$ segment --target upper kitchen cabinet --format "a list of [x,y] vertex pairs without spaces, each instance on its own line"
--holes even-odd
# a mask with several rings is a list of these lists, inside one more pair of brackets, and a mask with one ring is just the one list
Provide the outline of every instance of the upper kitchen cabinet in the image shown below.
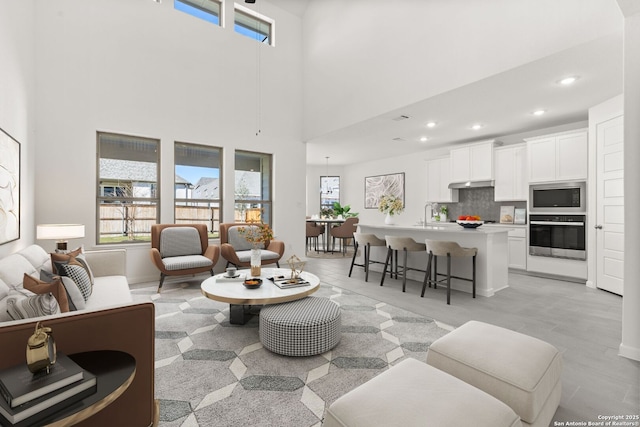
[[493,140],[485,142],[472,144],[450,150],[450,164],[451,170],[450,183],[457,183],[469,181],[488,180],[493,180]]
[[588,152],[587,129],[577,131],[573,131],[527,139],[528,150],[527,155],[528,159],[529,183],[564,181],[579,180],[586,180],[588,171]]
[[526,151],[526,144],[520,144],[503,147],[497,147],[494,151],[494,162],[495,170],[494,175],[495,179],[494,196],[495,201],[526,201],[528,190]]
[[458,202],[458,190],[454,190],[447,188],[450,181],[450,162],[449,157],[438,158],[440,159],[427,160],[427,202]]

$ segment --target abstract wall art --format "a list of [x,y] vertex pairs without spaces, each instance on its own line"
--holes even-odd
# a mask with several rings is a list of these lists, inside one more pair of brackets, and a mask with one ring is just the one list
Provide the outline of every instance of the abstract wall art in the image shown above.
[[365,209],[378,209],[380,199],[385,195],[393,195],[401,199],[404,205],[404,173],[397,173],[391,174],[365,177]]
[[0,245],[20,238],[20,143],[0,128]]

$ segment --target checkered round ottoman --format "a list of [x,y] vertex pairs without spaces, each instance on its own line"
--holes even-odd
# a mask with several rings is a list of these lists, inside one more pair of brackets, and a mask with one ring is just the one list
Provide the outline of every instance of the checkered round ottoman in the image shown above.
[[309,356],[324,353],[337,345],[341,337],[341,312],[339,306],[326,298],[316,297],[306,297],[306,298],[290,302],[264,306],[260,312],[259,332],[261,341],[265,348],[275,353],[288,356]]

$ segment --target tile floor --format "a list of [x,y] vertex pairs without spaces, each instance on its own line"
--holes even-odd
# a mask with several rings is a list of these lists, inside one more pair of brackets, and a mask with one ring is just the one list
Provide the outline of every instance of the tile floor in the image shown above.
[[588,288],[581,284],[530,276],[513,272],[509,273],[509,288],[499,291],[495,296],[472,299],[470,294],[452,291],[451,306],[446,306],[446,293],[444,289],[427,289],[424,298],[420,298],[421,283],[408,280],[406,293],[401,293],[401,281],[387,278],[383,287],[379,287],[380,273],[371,271],[368,283],[364,281],[364,270],[355,266],[351,279],[348,276],[350,257],[335,259],[308,258],[306,270],[318,275],[323,283],[335,285],[440,321],[456,327],[473,319],[509,328],[547,341],[563,352],[564,362],[562,399],[551,426],[566,425],[570,422],[597,422],[600,416],[614,415],[633,416],[640,414],[640,363],[618,356],[621,333],[622,298],[604,291]]

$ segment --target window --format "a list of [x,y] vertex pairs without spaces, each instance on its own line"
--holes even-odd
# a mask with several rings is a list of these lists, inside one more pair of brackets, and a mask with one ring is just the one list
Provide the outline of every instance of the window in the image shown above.
[[265,44],[275,46],[274,27],[275,21],[265,16],[256,13],[249,9],[235,3],[234,27],[236,32]]
[[221,27],[221,2],[214,0],[174,0],[174,7],[175,9],[212,23]]
[[340,201],[340,176],[320,176],[320,209],[333,209],[333,203]]
[[242,151],[236,151],[235,156],[235,222],[241,222],[262,221],[267,224],[271,224],[271,213],[272,209],[271,190],[272,162],[272,156],[268,154],[257,153]]
[[219,226],[221,219],[220,213],[222,208],[221,198],[221,160],[222,148],[176,142],[174,151],[175,171],[174,191],[175,199],[175,223],[203,223],[207,225],[210,238],[218,237]]
[[98,172],[97,208],[98,212],[97,240],[98,244],[121,243],[135,243],[150,240],[150,230],[152,224],[158,223],[159,209],[158,189],[159,177],[159,140],[140,137],[97,132]]

